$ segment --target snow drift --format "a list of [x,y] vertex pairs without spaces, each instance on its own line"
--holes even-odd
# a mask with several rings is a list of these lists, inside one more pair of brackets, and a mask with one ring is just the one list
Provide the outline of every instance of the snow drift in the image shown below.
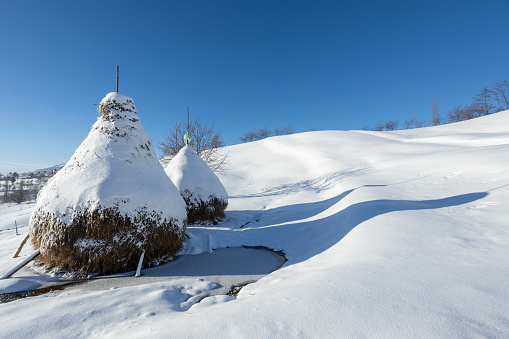
[[42,249],[38,261],[49,268],[66,270],[83,274],[94,273],[104,274],[134,269],[144,249],[147,262],[153,264],[170,259],[181,246],[186,223],[185,203],[175,187],[165,174],[155,155],[151,141],[140,122],[132,99],[119,93],[109,93],[99,104],[100,115],[87,137],[64,167],[47,184],[39,193],[34,211],[30,219],[30,236],[35,248]]

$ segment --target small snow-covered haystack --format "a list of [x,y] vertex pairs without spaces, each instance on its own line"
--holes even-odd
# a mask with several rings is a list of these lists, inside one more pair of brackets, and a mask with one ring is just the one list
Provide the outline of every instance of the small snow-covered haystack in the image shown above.
[[157,159],[151,141],[139,120],[132,98],[114,92],[108,94],[99,105],[100,116],[88,135],[65,166],[45,185],[38,195],[36,205],[29,223],[29,232],[32,243],[42,251],[37,261],[49,269],[64,270],[82,275],[114,273],[136,269],[141,254],[144,249],[146,261],[151,265],[170,260],[181,246],[186,226],[186,205],[179,192],[167,176]]
[[224,217],[224,211],[228,204],[228,195],[222,183],[207,164],[196,152],[190,145],[185,145],[166,167],[165,171],[175,185],[179,190],[187,205],[188,219],[189,224],[205,222],[211,222],[215,223]]

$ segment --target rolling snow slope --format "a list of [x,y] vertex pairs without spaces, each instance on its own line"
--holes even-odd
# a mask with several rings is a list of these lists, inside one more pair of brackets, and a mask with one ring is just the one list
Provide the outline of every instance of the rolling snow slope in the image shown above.
[[[105,337],[233,337],[237,338],[312,337],[448,337],[509,337],[509,213],[509,110],[489,116],[455,124],[398,132],[332,131],[311,132],[271,138],[257,142],[229,147],[230,168],[226,175],[220,177],[230,195],[226,221],[212,227],[191,227],[182,253],[197,254],[219,248],[247,245],[261,245],[285,252],[288,261],[282,268],[243,288],[237,298],[210,297],[195,305],[193,295],[211,286],[205,281],[177,281],[103,291],[70,291],[57,297],[45,296],[28,298],[0,305],[0,315],[5,325],[0,328],[0,337],[100,336]],[[12,229],[5,220],[14,212],[2,209],[0,217],[0,269],[7,270],[14,259],[8,257],[17,245],[12,236]]]

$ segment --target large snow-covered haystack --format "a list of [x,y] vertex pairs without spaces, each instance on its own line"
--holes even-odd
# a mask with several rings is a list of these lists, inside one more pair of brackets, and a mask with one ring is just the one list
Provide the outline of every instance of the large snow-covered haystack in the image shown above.
[[186,205],[179,192],[166,175],[157,159],[150,139],[140,122],[132,99],[119,93],[109,93],[99,104],[101,114],[88,135],[65,166],[48,182],[38,195],[36,205],[29,224],[30,237],[35,247],[42,249],[38,261],[48,268],[65,270],[83,274],[105,274],[135,269],[143,249],[147,263],[154,264],[171,259],[181,246],[186,224]]
[[166,167],[165,171],[175,185],[179,190],[187,205],[188,219],[189,224],[212,221],[216,222],[224,217],[224,211],[228,204],[228,195],[222,183],[206,163],[196,152],[190,145],[185,145]]

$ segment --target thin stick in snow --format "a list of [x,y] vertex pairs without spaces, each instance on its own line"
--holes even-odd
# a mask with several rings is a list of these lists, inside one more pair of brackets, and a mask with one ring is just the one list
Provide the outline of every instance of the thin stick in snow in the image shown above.
[[17,223],[16,219],[15,221],[16,235],[19,235],[18,230]]
[[23,261],[7,272],[1,277],[0,276],[0,280],[8,278],[18,271],[20,269],[27,264],[32,260],[38,255],[40,254],[40,249],[38,249],[28,257],[25,259]]
[[141,272],[142,264],[145,252],[144,249],[141,255],[135,276],[136,277],[137,277],[141,276]]
[[18,248],[13,257],[14,258],[16,258],[19,254],[26,242],[29,238],[29,234],[26,235],[26,236],[20,244]]

